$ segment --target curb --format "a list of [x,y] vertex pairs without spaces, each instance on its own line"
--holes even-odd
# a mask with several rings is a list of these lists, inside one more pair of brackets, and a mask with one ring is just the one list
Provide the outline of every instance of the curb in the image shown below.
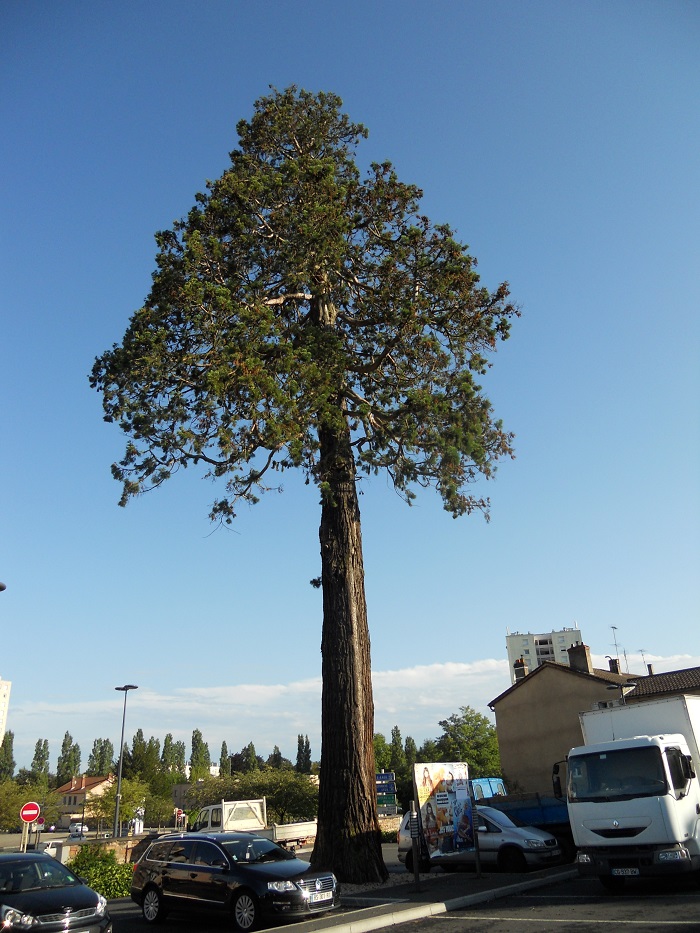
[[[517,894],[523,891],[578,877],[578,869],[569,869],[543,879],[539,878],[491,888],[477,893],[424,904],[411,904],[404,901],[402,906],[396,905],[394,909],[384,910],[392,903],[388,900],[385,905],[378,906],[375,899],[371,908],[367,900],[359,897],[348,899],[345,903],[351,906],[355,903],[359,909],[372,909],[383,912],[369,916],[352,918],[345,921],[340,920],[322,925],[314,925],[314,930],[329,929],[336,933],[368,933],[375,930],[425,918],[474,905]],[[303,927],[304,921],[296,927]]]

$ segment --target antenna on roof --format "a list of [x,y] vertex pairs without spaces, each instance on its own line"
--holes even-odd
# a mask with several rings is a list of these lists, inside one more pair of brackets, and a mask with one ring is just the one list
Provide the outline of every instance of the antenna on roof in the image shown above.
[[613,631],[614,643],[616,655],[619,659],[619,650],[617,642],[616,634],[617,626],[613,625],[610,626]]
[[641,655],[642,663],[643,668],[645,664],[645,653],[644,649],[638,649]]

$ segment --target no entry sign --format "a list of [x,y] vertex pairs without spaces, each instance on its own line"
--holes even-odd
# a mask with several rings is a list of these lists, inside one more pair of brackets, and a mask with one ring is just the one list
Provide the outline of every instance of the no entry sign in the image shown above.
[[36,821],[41,812],[39,804],[35,802],[27,802],[22,807],[20,811],[20,817],[24,823],[32,823]]

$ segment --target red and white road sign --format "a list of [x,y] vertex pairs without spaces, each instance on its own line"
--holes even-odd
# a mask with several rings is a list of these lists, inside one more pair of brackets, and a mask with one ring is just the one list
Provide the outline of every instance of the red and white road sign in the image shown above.
[[33,802],[28,802],[23,805],[20,811],[20,817],[24,823],[32,823],[37,820],[41,812],[39,804],[32,801]]

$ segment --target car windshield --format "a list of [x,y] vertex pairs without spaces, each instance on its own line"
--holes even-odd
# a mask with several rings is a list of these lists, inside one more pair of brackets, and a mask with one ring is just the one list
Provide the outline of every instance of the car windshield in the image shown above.
[[570,757],[568,763],[568,802],[606,801],[663,795],[668,791],[660,749],[654,745],[594,752]]
[[42,860],[18,859],[0,862],[0,893],[15,893],[38,889],[64,887],[83,883],[59,862],[50,859]]
[[252,837],[248,839],[238,839],[222,841],[222,846],[233,861],[239,863],[256,863],[294,859],[295,855],[272,842],[261,837]]

